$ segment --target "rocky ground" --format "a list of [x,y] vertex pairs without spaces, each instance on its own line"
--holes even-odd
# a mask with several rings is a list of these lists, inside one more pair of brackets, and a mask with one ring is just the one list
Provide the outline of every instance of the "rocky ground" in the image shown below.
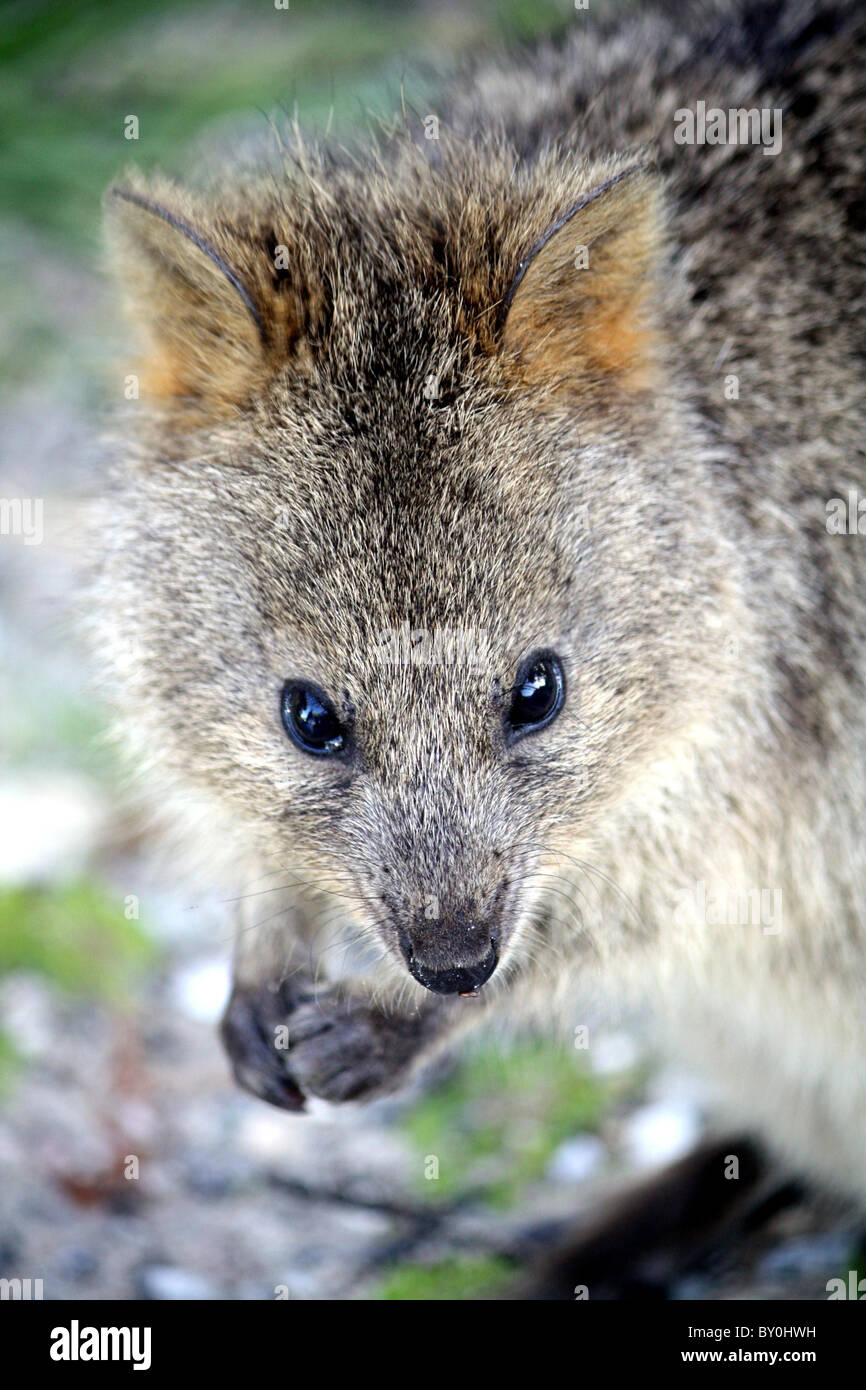
[[[212,1016],[226,985],[224,957],[202,956],[150,976],[133,1012],[120,1016],[103,1005],[73,1001],[36,974],[14,972],[0,986],[0,1018],[21,1059],[0,1119],[0,1276],[42,1279],[46,1299],[330,1299],[471,1297],[507,1284],[512,1257],[531,1251],[539,1230],[593,1211],[600,1192],[685,1145],[698,1114],[667,1077],[603,1114],[593,1128],[554,1143],[537,1176],[517,1185],[504,1204],[500,1191],[527,1136],[508,1119],[512,1099],[505,1088],[480,1096],[487,1124],[501,1125],[501,1150],[469,1157],[452,1192],[440,1199],[424,1191],[425,1155],[412,1120],[431,1103],[422,1091],[398,1103],[340,1109],[313,1104],[309,1116],[287,1116],[234,1091],[214,1039]],[[852,1216],[812,1203],[796,1203],[754,1235],[683,1273],[667,1290],[676,1298],[813,1298],[825,1296],[826,1279],[848,1268],[858,1232]],[[447,1100],[439,1114],[442,1163],[449,1162],[451,1129],[477,1129],[477,1117],[448,1069],[432,1085]],[[631,1048],[619,1037],[605,1067],[626,1059]]]

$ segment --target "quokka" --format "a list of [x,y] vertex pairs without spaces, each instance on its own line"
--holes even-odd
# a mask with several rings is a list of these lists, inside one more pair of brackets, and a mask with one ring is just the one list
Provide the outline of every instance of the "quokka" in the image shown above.
[[[210,856],[243,868],[236,973],[222,1032],[240,1084],[290,1111],[310,1096],[349,1101],[390,1091],[457,1030],[489,1017],[541,1019],[570,1036],[586,994],[617,1010],[651,1005],[661,1044],[712,1080],[720,1113],[789,1167],[857,1200],[866,1200],[866,697],[866,553],[858,537],[828,532],[826,501],[864,488],[865,10],[855,0],[646,7],[608,23],[578,13],[567,37],[466,71],[440,99],[434,123],[403,113],[364,148],[318,147],[293,137],[278,168],[226,170],[207,188],[130,174],[106,200],[111,254],[141,342],[140,396],[123,431],[100,537],[100,650],[112,658],[123,721],[166,798],[194,808]],[[675,139],[699,101],[706,110],[776,112],[772,158],[756,143]],[[676,912],[702,882],[735,899],[780,893],[779,932]],[[477,649],[425,662],[382,660],[388,634],[403,631],[483,633]],[[366,969],[341,973],[334,941],[364,946]]]

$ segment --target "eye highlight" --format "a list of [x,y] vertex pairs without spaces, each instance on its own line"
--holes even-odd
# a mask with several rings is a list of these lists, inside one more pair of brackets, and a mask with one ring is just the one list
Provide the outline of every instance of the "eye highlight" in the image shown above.
[[347,732],[330,703],[323,694],[314,687],[300,682],[288,682],[283,690],[281,700],[281,713],[284,726],[290,738],[301,750],[314,756],[325,757],[336,756],[345,750],[347,742]]
[[563,706],[565,695],[565,680],[561,664],[554,654],[536,654],[527,659],[519,673],[512,691],[512,700],[507,716],[507,724],[510,734],[514,737],[543,728],[554,720]]

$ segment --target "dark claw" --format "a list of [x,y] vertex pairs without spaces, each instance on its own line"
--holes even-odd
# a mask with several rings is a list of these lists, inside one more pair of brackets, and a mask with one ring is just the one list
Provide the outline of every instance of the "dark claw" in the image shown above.
[[251,990],[235,987],[221,1022],[221,1036],[230,1060],[234,1077],[240,1086],[273,1105],[294,1112],[304,1111],[305,1096],[287,1073],[284,1055],[275,1046],[272,1030],[269,1037],[267,1029],[272,1016],[277,1024],[286,1018],[278,993],[268,989]]
[[[421,1016],[387,1015],[366,1001],[342,994],[331,985],[316,986],[294,975],[275,985],[235,986],[222,1022],[222,1035],[238,1084],[273,1105],[296,1112],[304,1109],[304,1096],[315,1096],[335,1103],[386,1093],[394,1088],[423,1044],[430,1024]],[[277,1047],[277,1029],[285,1029],[285,1047]]]

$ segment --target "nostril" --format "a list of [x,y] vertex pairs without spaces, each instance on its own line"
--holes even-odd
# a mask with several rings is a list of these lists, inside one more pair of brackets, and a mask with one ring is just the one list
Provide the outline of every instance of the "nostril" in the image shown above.
[[401,926],[398,930],[398,943],[401,951],[407,963],[411,966],[414,953],[410,937],[405,927]]

